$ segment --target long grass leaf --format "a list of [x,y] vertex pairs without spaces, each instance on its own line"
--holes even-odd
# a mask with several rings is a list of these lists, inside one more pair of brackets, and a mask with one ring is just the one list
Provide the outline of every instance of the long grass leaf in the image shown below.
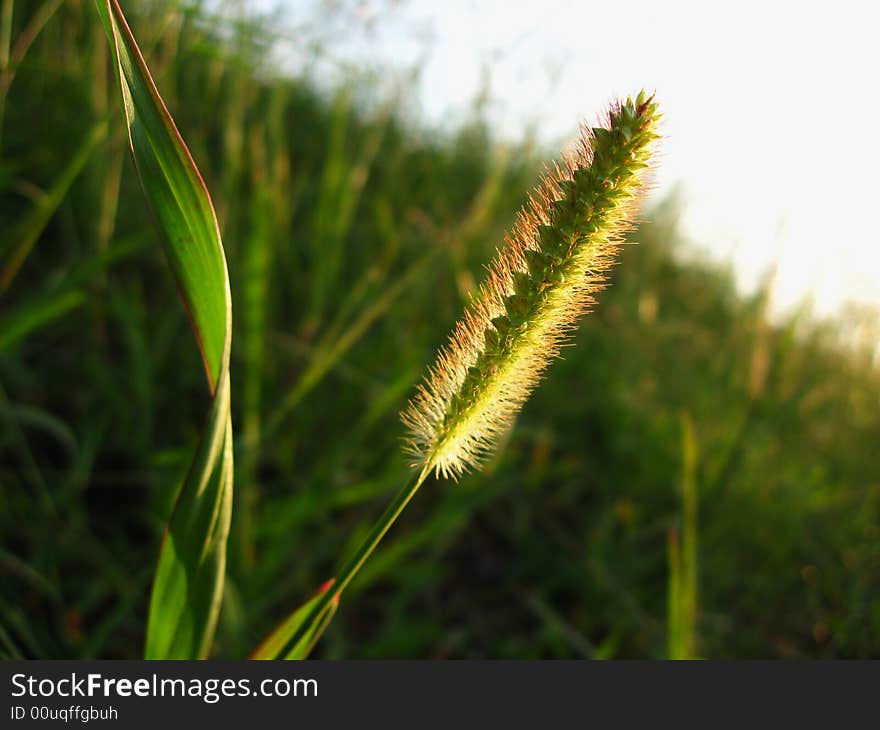
[[113,49],[132,152],[145,192],[163,234],[166,253],[188,311],[202,355],[213,399],[207,424],[176,503],[162,545],[150,603],[145,652],[147,658],[203,658],[209,653],[219,611],[225,573],[226,547],[232,508],[232,430],[230,416],[229,364],[231,341],[231,296],[225,258],[211,198],[201,176],[156,87],[134,37],[116,0],[98,0],[98,8]]

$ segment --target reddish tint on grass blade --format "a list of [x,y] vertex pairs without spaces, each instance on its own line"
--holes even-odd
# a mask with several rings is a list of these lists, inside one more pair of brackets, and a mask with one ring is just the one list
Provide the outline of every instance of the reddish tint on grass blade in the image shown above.
[[250,658],[257,660],[288,659],[305,659],[336,612],[339,602],[339,594],[334,595],[329,605],[322,609],[320,619],[314,622],[313,628],[291,645],[291,641],[297,633],[301,631],[304,623],[312,619],[312,612],[320,600],[334,585],[336,579],[330,579],[322,584],[310,599],[287,617],[252,653]]

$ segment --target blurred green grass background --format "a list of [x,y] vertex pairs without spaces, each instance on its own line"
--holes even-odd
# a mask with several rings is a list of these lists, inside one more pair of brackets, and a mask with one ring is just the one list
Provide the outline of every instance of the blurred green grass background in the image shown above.
[[[649,210],[604,294],[486,469],[455,484],[430,482],[350,589],[315,656],[330,658],[443,658],[880,657],[880,378],[873,350],[852,347],[853,320],[813,321],[805,311],[780,321],[767,317],[771,283],[749,297],[737,294],[730,272],[697,259],[677,227],[678,205],[673,197]],[[501,145],[476,113],[450,136],[412,127],[394,103],[376,104],[371,89],[353,81],[328,95],[307,78],[282,78],[267,65],[271,33],[258,22],[220,18],[196,3],[140,3],[127,9],[164,96],[213,194],[229,259],[234,304],[233,405],[236,440],[236,498],[227,587],[214,654],[243,658],[271,627],[330,575],[408,473],[397,414],[450,329],[540,170],[540,156],[529,144]],[[200,429],[207,399],[200,360],[129,159],[105,38],[90,0],[4,2],[0,124],[0,656],[51,658],[140,656],[157,544]]]

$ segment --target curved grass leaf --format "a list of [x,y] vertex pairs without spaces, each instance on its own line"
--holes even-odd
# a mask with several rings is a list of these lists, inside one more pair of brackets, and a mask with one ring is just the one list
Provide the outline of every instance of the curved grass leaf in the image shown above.
[[232,432],[230,416],[229,364],[231,340],[231,299],[227,268],[214,209],[207,188],[156,87],[117,0],[96,0],[114,55],[132,152],[142,184],[163,235],[166,255],[174,273],[200,348],[213,398],[205,429],[187,476],[181,488],[162,545],[151,597],[145,652],[146,658],[204,658],[209,652],[219,611],[225,571],[226,547],[232,508]]

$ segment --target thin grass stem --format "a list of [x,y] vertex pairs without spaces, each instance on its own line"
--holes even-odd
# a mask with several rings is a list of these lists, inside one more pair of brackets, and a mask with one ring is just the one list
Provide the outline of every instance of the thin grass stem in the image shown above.
[[430,472],[430,468],[424,468],[421,472],[415,473],[396,496],[373,526],[361,545],[339,572],[331,588],[324,592],[298,630],[292,635],[284,649],[279,655],[284,656],[307,636],[312,627],[321,627],[325,622],[326,615],[338,601],[343,591],[351,582],[422,485]]

